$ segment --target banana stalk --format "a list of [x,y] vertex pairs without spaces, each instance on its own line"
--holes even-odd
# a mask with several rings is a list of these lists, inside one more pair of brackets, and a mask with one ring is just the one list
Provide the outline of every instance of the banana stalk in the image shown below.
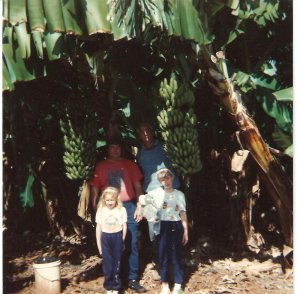
[[262,172],[262,178],[278,211],[283,234],[288,245],[292,246],[292,229],[293,221],[292,192],[292,185],[290,180],[283,170],[278,162],[271,153],[268,147],[264,141],[254,121],[250,116],[232,82],[228,77],[226,64],[224,57],[220,58],[220,66],[219,68],[211,61],[205,46],[202,51],[204,56],[205,64],[207,71],[208,82],[214,94],[219,98],[219,102],[222,107],[228,114],[240,132],[240,139],[245,148],[248,149]]

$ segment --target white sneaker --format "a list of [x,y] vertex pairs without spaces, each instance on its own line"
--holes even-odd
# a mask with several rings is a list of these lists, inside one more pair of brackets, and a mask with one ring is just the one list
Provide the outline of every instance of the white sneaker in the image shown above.
[[111,291],[111,294],[119,294],[119,291],[115,290]]
[[173,289],[172,294],[184,294],[184,292],[181,288],[179,289]]

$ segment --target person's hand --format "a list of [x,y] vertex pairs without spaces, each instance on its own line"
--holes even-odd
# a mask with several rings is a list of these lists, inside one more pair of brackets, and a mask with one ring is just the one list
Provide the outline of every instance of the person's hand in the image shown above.
[[182,241],[182,244],[185,245],[188,243],[188,231],[186,230],[184,230]]
[[102,247],[100,245],[99,251],[99,255],[102,256]]
[[138,206],[135,211],[134,214],[134,218],[136,222],[140,222],[142,219],[143,218],[141,212],[141,207]]

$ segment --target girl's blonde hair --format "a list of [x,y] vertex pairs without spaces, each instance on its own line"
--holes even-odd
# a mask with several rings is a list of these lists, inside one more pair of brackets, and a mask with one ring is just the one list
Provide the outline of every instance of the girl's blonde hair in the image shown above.
[[105,199],[107,195],[112,195],[116,201],[116,207],[121,208],[122,206],[122,202],[121,202],[119,193],[120,193],[119,189],[114,187],[113,187],[110,186],[103,190],[103,191],[101,195],[100,201],[99,202],[98,207],[101,208],[105,207]]
[[166,177],[172,177],[173,179],[174,175],[173,174],[169,169],[165,168],[161,168],[161,169],[157,171],[156,176],[157,174],[157,178],[160,182],[160,180]]

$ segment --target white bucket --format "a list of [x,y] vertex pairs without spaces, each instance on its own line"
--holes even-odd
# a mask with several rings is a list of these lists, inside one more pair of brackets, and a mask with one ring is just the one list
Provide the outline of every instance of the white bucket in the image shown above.
[[61,261],[54,257],[42,257],[36,259],[33,264],[34,273],[35,277],[35,294],[57,294],[61,293],[61,287],[60,283],[61,281],[60,272],[60,267]]

